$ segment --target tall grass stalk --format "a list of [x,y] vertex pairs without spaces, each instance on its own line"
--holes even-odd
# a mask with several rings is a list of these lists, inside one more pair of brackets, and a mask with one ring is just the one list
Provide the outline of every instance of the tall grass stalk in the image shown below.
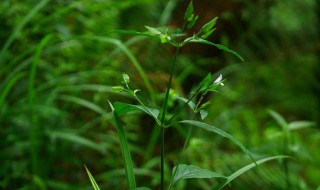
[[29,119],[29,135],[31,146],[30,150],[31,150],[32,171],[34,175],[39,176],[37,177],[41,176],[39,158],[41,158],[40,153],[40,148],[41,142],[40,131],[38,121],[39,119],[36,112],[35,111],[35,100],[36,96],[35,83],[36,74],[37,70],[37,66],[39,65],[40,59],[41,54],[43,49],[50,39],[52,35],[47,35],[49,36],[44,37],[39,44],[32,63],[29,76],[28,99],[30,112],[28,113],[30,114]]

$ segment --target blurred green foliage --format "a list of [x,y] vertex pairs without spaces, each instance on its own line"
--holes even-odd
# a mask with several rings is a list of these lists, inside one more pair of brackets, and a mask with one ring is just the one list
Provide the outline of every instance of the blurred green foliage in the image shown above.
[[[163,96],[173,52],[167,45],[161,46],[142,37],[128,38],[111,31],[120,29],[144,30],[144,25],[152,26],[175,25],[183,20],[183,13],[190,1],[122,0],[91,1],[1,0],[0,5],[0,143],[1,150],[0,189],[91,189],[84,165],[88,166],[102,189],[125,189],[126,185],[121,154],[115,128],[112,124],[107,99],[133,102],[128,97],[112,91],[111,86],[117,85],[123,72],[129,73],[136,87],[148,92],[142,79],[133,62],[140,64],[149,78],[156,95],[154,105]],[[240,53],[247,60],[241,64],[231,56],[207,47],[186,47],[179,58],[169,110],[177,106],[173,96],[186,93],[209,72],[223,73],[226,80],[221,94],[215,94],[213,101],[209,106],[208,122],[234,135],[259,158],[282,153],[282,138],[276,135],[282,129],[266,110],[270,108],[277,111],[288,121],[307,120],[317,122],[315,126],[292,133],[289,152],[293,158],[288,163],[291,185],[290,189],[315,189],[319,186],[320,170],[320,156],[318,152],[320,139],[319,127],[320,115],[320,80],[319,3],[315,0],[270,0],[242,0],[194,1],[195,10],[202,18],[219,16],[218,29],[210,40],[226,45]],[[151,119],[145,115],[135,113],[122,118],[131,124],[125,126],[139,183],[157,189],[160,183],[158,133]],[[250,162],[234,145],[220,138],[199,131],[195,132],[184,157],[184,161],[205,168],[210,168],[227,175]],[[269,163],[245,174],[225,189],[286,189],[285,178],[281,163]],[[167,131],[167,144],[166,181],[171,178],[170,168],[174,165],[182,147],[187,131],[182,127]],[[210,180],[190,180],[177,183],[177,189],[211,189],[218,181]],[[187,110],[184,115],[189,115]]]

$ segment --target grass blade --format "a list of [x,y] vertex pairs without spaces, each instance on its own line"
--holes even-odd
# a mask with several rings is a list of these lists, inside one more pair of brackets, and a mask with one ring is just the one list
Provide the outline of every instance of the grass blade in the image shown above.
[[131,156],[128,145],[127,139],[122,125],[118,114],[116,110],[114,109],[113,105],[109,102],[111,108],[114,116],[115,125],[117,129],[119,137],[122,155],[124,163],[127,181],[129,189],[132,190],[136,189],[136,183],[133,169],[133,165]]
[[237,146],[241,148],[241,150],[245,153],[255,162],[255,161],[252,155],[249,150],[247,150],[243,144],[234,137],[231,135],[218,128],[211,125],[209,125],[205,123],[197,121],[191,120],[184,120],[179,122],[182,123],[192,125],[206,130],[212,132],[216,133],[221,136],[227,138],[237,145]]
[[21,72],[17,74],[12,78],[11,78],[0,95],[0,113],[2,112],[4,103],[7,96],[12,88],[16,83],[18,81],[26,75],[26,73],[25,72]]
[[84,165],[87,173],[91,182],[94,189],[95,190],[100,190],[100,189],[94,178],[86,166],[87,165]]
[[84,99],[72,96],[66,95],[60,95],[59,94],[58,99],[71,102],[74,103],[75,103],[82,106],[90,109],[102,115],[106,114],[106,111],[97,105],[88,101]]
[[240,176],[242,174],[246,172],[256,166],[268,161],[278,159],[284,158],[288,158],[288,156],[284,156],[283,155],[279,156],[275,156],[266,158],[256,161],[256,163],[252,163],[238,170],[226,178],[228,179],[224,181],[216,187],[213,189],[218,190],[219,190],[226,186],[228,184],[236,178]]
[[[35,6],[24,18],[21,22],[14,30],[11,35],[6,42],[2,48],[0,52],[0,60],[4,60],[2,58],[4,53],[6,52],[9,47],[13,42],[18,35],[19,33],[22,29],[33,16],[51,0],[43,0]],[[3,63],[1,62],[0,62],[1,65]]]
[[149,79],[148,78],[146,73],[139,62],[136,58],[126,46],[120,41],[115,39],[98,36],[82,36],[79,38],[89,39],[94,40],[101,41],[113,44],[116,46],[127,56],[139,73],[140,74],[143,81],[146,86],[149,93],[150,94],[153,101],[154,103],[155,101],[155,94],[153,88]]
[[47,131],[48,136],[49,136],[53,139],[59,138],[65,140],[81,145],[85,146],[92,149],[96,150],[102,154],[105,154],[106,152],[106,147],[101,144],[96,143],[86,138],[74,133],[75,132],[61,131]]
[[[176,183],[177,181],[185,179],[198,178],[225,178],[226,180],[226,177],[218,173],[203,169],[199,167],[192,165],[179,164],[179,165],[174,167],[173,170],[173,178],[172,185]],[[177,170],[177,172],[174,171]]]
[[137,105],[128,104],[119,102],[115,102],[114,105],[115,109],[117,112],[119,116],[123,115],[129,112],[139,110],[144,112],[154,118],[157,119],[159,115],[159,110],[152,108],[145,107]]

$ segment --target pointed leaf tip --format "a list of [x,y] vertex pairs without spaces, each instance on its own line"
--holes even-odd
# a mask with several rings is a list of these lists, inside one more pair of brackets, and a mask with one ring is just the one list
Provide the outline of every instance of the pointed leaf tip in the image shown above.
[[107,100],[112,111],[113,113],[114,109],[114,108],[112,104],[109,100]]
[[210,31],[215,25],[217,21],[218,17],[216,17],[214,18],[203,26],[201,30],[201,31],[206,32]]
[[193,10],[193,1],[190,1],[190,2],[186,11],[184,19],[186,21],[190,21],[191,18],[192,20]]

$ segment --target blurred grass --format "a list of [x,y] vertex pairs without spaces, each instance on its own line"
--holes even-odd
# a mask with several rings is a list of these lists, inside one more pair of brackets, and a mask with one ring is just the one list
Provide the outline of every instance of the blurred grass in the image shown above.
[[[118,29],[131,29],[143,31],[145,26],[175,25],[181,21],[188,1],[127,0],[123,1],[32,1],[2,0],[0,4],[0,118],[1,151],[0,188],[5,189],[90,189],[90,181],[82,164],[86,164],[95,177],[101,189],[124,189],[126,185],[119,142],[116,137],[116,131],[111,122],[111,115],[106,99],[114,101],[123,100],[129,103],[134,101],[123,94],[111,92],[110,86],[119,85],[122,72],[129,73],[137,88],[141,88],[146,96],[152,93],[152,105],[158,105],[166,84],[168,67],[173,51],[165,45],[142,38],[129,39],[110,31]],[[174,88],[173,94],[184,95],[209,72],[218,74],[223,73],[226,80],[221,94],[214,94],[207,121],[235,136],[258,157],[281,154],[282,140],[275,135],[280,129],[266,110],[270,108],[277,111],[289,122],[300,120],[316,121],[316,126],[292,134],[290,152],[293,159],[289,161],[291,189],[317,189],[320,175],[320,155],[318,151],[320,114],[319,58],[319,3],[314,0],[254,1],[250,0],[210,1],[195,1],[195,11],[205,18],[219,16],[218,29],[211,41],[222,43],[239,52],[247,62],[239,63],[231,56],[209,48],[200,47],[183,49],[177,64],[177,71],[173,82]],[[153,128],[154,124],[145,114],[133,113],[124,117],[128,141],[132,154],[134,170],[137,174],[137,184],[157,188],[160,182],[159,169],[159,131]],[[184,156],[183,161],[227,175],[250,162],[235,146],[219,137],[196,131]],[[229,189],[285,189],[283,169],[276,163],[270,163],[250,171],[234,181]],[[166,182],[170,180],[170,170],[178,157],[187,133],[184,128],[168,129],[166,152],[168,157],[166,164]],[[177,184],[177,189],[211,189],[219,182],[214,180],[188,180]],[[83,37],[92,36],[96,38],[110,39],[112,44]],[[171,97],[169,110],[173,110],[178,103]],[[189,112],[185,111],[180,117],[188,118]]]

